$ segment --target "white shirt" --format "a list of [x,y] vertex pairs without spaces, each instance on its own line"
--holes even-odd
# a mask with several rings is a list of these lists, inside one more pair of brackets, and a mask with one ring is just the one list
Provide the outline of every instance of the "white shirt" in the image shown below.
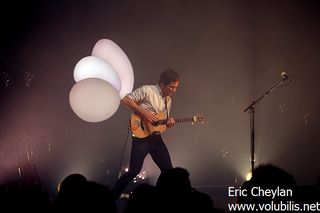
[[127,96],[137,103],[139,106],[143,107],[143,108],[155,113],[162,112],[167,114],[167,108],[168,110],[168,114],[170,113],[171,105],[171,100],[170,96],[162,97],[162,92],[159,85],[157,84],[155,85],[145,85],[138,88],[129,94],[127,94]]

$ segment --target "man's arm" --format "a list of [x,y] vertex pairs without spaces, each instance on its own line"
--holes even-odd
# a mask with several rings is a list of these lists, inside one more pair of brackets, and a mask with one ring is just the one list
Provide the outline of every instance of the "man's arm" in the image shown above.
[[143,117],[145,118],[150,122],[154,122],[158,121],[157,117],[151,112],[141,107],[134,101],[130,98],[131,97],[126,96],[121,100],[121,102],[135,112],[139,114]]

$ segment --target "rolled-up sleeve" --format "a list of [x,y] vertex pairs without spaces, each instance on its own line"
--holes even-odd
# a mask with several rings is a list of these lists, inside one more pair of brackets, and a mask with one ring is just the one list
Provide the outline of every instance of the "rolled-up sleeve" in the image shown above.
[[144,86],[142,86],[138,88],[131,92],[132,93],[127,94],[127,96],[133,100],[133,101],[138,102],[144,99],[146,95],[146,87]]

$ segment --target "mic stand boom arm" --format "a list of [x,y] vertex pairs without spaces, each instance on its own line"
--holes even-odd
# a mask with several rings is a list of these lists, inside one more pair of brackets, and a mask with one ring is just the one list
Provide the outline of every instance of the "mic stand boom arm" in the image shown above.
[[257,103],[258,103],[268,95],[276,89],[280,87],[283,83],[284,82],[288,80],[288,78],[283,78],[283,79],[273,86],[268,90],[266,90],[264,94],[260,96],[257,100],[253,101],[248,107],[244,109],[244,112],[249,111],[250,115],[250,124],[251,142],[250,146],[251,162],[251,172],[252,176],[254,172],[255,152],[255,111],[255,107]]

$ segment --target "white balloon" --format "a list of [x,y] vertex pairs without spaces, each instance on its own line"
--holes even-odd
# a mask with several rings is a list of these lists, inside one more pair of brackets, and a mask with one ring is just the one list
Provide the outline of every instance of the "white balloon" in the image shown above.
[[120,92],[121,86],[121,82],[118,74],[114,69],[108,62],[101,58],[93,56],[89,56],[82,58],[76,65],[74,69],[74,78],[76,82],[80,81],[87,78],[97,78],[102,79],[109,82],[110,83]]
[[108,39],[100,39],[95,45],[92,51],[92,55],[95,56],[99,57],[107,61],[114,69],[118,74],[120,78],[121,84],[120,97],[123,98],[124,96],[132,91],[134,84],[134,75],[132,66],[127,56],[124,52],[117,44],[112,41]]
[[69,95],[69,99],[70,105],[73,111],[77,116],[86,121],[91,122],[98,122],[103,121],[109,118],[116,112],[119,107],[120,103],[120,97],[116,89],[108,82],[101,79],[95,78],[87,78],[78,82],[72,87]]

